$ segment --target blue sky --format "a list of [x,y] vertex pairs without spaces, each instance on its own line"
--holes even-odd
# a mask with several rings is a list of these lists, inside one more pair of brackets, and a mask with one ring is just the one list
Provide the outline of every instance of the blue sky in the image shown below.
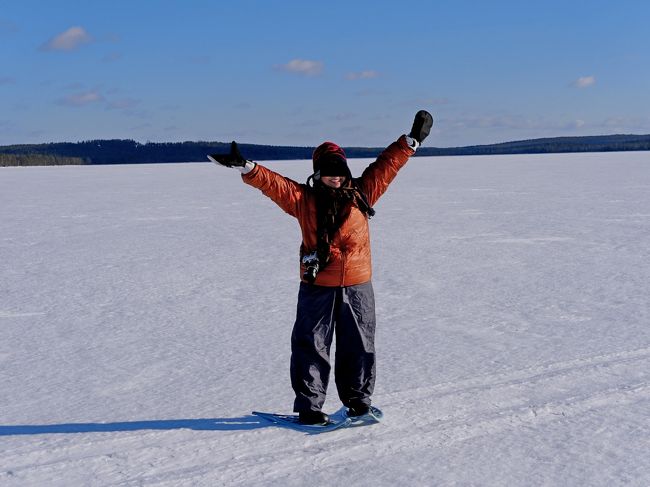
[[329,139],[347,146],[382,146],[408,130],[414,113],[423,107],[433,113],[437,124],[427,145],[444,147],[552,136],[622,133],[650,133],[650,1],[466,1],[265,1],[261,0],[221,1],[69,1],[0,1],[0,144],[72,141],[100,138],[130,138],[140,141],[233,140],[249,143],[312,146]]

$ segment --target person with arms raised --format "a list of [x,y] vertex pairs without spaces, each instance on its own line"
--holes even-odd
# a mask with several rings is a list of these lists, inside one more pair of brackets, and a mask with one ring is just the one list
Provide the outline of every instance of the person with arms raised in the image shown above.
[[208,157],[219,165],[240,169],[244,182],[260,190],[287,213],[297,219],[303,235],[300,250],[300,283],[296,318],[292,332],[290,372],[295,398],[293,407],[301,424],[314,425],[328,424],[328,416],[322,411],[330,375],[330,348],[336,335],[335,380],[338,394],[350,417],[365,415],[369,411],[376,378],[375,353],[375,303],[371,278],[372,274],[369,220],[375,213],[373,206],[429,133],[433,123],[431,115],[422,109],[416,115],[410,132],[391,144],[356,179],[351,174],[344,150],[333,142],[324,142],[313,151],[313,172],[303,185],[243,157],[233,140],[229,154],[213,154]]

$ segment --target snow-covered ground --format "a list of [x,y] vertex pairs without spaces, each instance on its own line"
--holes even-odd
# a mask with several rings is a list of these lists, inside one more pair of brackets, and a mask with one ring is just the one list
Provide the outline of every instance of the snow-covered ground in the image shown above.
[[[299,231],[296,222],[255,190],[241,183],[238,173],[209,164],[18,168],[0,168],[0,486],[136,485],[307,485],[650,486],[650,153],[628,153],[435,158],[413,158],[378,205],[371,224],[378,320],[378,382],[374,400],[385,412],[384,424],[314,436],[269,426],[248,413],[254,409],[290,412],[293,398],[288,376],[289,342],[297,295]],[[309,175],[310,161],[266,164],[302,182]],[[325,410],[340,407],[333,387]],[[350,163],[358,175],[368,160]]]

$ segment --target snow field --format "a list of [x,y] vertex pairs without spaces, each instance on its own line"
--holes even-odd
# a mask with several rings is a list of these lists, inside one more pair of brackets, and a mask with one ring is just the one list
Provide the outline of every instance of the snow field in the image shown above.
[[[650,176],[648,152],[412,159],[380,201],[371,224],[377,316],[378,383],[374,400],[387,416],[381,425],[310,436],[269,426],[248,414],[254,409],[290,412],[292,399],[288,375],[289,341],[297,294],[299,231],[296,222],[255,190],[239,182],[239,174],[207,163],[129,166],[2,168],[0,177],[0,485],[341,485],[628,485],[650,485]],[[309,161],[265,164],[301,182],[308,177]],[[339,408],[332,380],[326,411]],[[367,161],[351,161],[352,172],[359,175]]]

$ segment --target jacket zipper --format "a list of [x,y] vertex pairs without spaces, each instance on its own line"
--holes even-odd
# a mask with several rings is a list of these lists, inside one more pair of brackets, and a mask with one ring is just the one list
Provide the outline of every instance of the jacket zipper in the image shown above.
[[345,255],[346,257],[345,251],[341,250],[341,280],[340,285],[344,287],[345,277]]

